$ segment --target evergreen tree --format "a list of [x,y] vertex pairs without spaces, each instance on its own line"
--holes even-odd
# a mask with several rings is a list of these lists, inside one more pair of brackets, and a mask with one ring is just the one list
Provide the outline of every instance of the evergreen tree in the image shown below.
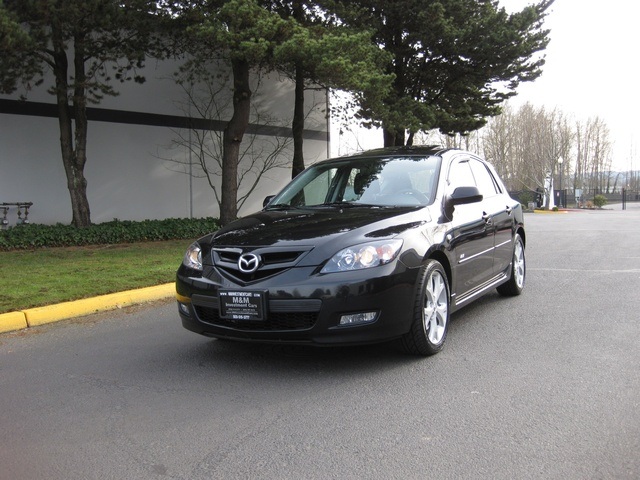
[[185,51],[191,56],[191,68],[197,78],[204,64],[212,57],[228,61],[232,73],[233,91],[232,114],[223,132],[223,143],[221,185],[221,200],[220,223],[223,225],[237,218],[238,172],[238,165],[240,157],[240,146],[250,121],[252,91],[250,81],[252,71],[267,70],[271,69],[274,48],[292,33],[294,23],[285,19],[263,7],[258,0],[213,0],[209,1],[183,1],[171,2],[179,22],[183,22],[187,27],[187,36],[189,40],[185,46]]
[[372,42],[370,32],[360,31],[345,27],[327,7],[331,6],[322,2],[310,2],[278,0],[264,2],[266,6],[278,12],[282,17],[295,20],[295,28],[290,37],[277,46],[274,53],[276,67],[287,74],[295,83],[295,97],[292,130],[294,145],[294,152],[292,170],[292,179],[305,168],[303,153],[303,135],[305,119],[305,90],[309,88],[319,88],[336,89],[351,92],[359,99],[366,96],[370,105],[381,102],[390,89],[393,76],[385,72],[385,65],[392,58]]
[[136,72],[144,65],[145,52],[149,51],[157,38],[153,33],[158,19],[152,16],[156,8],[156,2],[149,0],[128,0],[124,2],[113,0],[4,0],[0,10],[1,37],[0,74],[0,88],[3,93],[12,93],[21,85],[25,87],[25,92],[44,81],[46,69],[53,74],[53,82],[48,91],[56,98],[62,157],[71,199],[73,226],[84,227],[91,224],[90,208],[87,196],[87,183],[84,173],[87,156],[87,134],[88,130],[87,107],[89,103],[98,103],[106,95],[117,95],[112,82],[133,80],[141,84],[145,78]]
[[543,29],[543,21],[553,0],[542,0],[514,14],[509,14],[494,0],[355,0],[339,2],[340,15],[349,25],[374,31],[373,41],[393,56],[386,69],[395,76],[392,92],[386,97],[383,111],[364,104],[363,115],[383,124],[385,146],[411,144],[415,133],[436,128],[447,134],[471,132],[485,124],[486,118],[500,113],[500,105],[514,94],[520,82],[533,81],[541,74],[545,58],[540,54],[548,44],[548,31]]

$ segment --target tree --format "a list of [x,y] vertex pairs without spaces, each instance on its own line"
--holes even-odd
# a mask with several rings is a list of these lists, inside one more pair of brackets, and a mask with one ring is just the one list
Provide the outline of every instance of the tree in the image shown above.
[[252,92],[250,81],[250,72],[260,70],[269,70],[272,66],[273,51],[276,45],[289,35],[293,27],[293,23],[262,7],[257,0],[211,0],[213,1],[172,2],[172,7],[177,14],[179,20],[188,25],[187,33],[191,35],[185,50],[193,57],[192,63],[196,69],[208,58],[214,57],[228,62],[232,73],[233,92],[232,113],[223,133],[223,145],[221,167],[221,200],[220,223],[223,225],[237,218],[238,168],[242,141],[250,121]]
[[[0,84],[3,93],[12,93],[22,84],[27,94],[31,87],[50,79],[44,73],[49,70],[53,77],[53,84],[47,91],[56,97],[62,156],[72,208],[72,225],[83,228],[91,224],[90,208],[87,196],[87,181],[84,174],[87,157],[87,134],[88,130],[87,107],[88,103],[99,103],[105,95],[118,95],[111,83],[133,80],[141,84],[145,79],[137,71],[143,67],[145,56],[158,37],[153,35],[155,2],[151,0],[128,0],[124,2],[113,0],[4,0],[4,6],[0,10],[2,19],[10,18],[21,26],[21,32],[11,37],[3,33],[2,52],[0,59]],[[17,42],[6,39],[17,38]]]
[[286,19],[294,19],[295,27],[291,36],[275,48],[274,61],[278,69],[288,75],[295,83],[295,97],[292,130],[294,145],[292,172],[292,179],[305,168],[303,153],[303,137],[305,114],[305,90],[309,88],[335,89],[352,92],[359,98],[366,96],[370,103],[380,103],[391,87],[392,76],[384,72],[384,66],[391,57],[371,42],[371,33],[366,31],[355,31],[344,26],[322,2],[310,2],[279,0],[266,0],[265,6],[273,9]]
[[534,80],[540,75],[545,59],[537,54],[545,49],[548,43],[548,31],[542,29],[546,11],[554,0],[543,0],[516,13],[510,15],[493,0],[354,0],[342,3],[341,15],[350,25],[374,31],[373,41],[392,54],[392,59],[387,66],[388,72],[396,75],[392,91],[385,100],[385,109],[380,112],[364,109],[363,114],[382,122],[385,146],[411,144],[416,132],[438,128],[444,133],[467,133],[485,125],[486,118],[500,113],[500,105],[515,93],[519,83]]
[[[224,150],[223,145],[223,130],[212,128],[202,128],[197,125],[190,125],[189,130],[180,129],[174,130],[175,137],[168,149],[178,148],[180,152],[188,151],[188,157],[184,158],[182,153],[173,158],[164,158],[175,166],[172,170],[187,174],[194,178],[206,179],[221,212],[222,204],[220,178],[223,167]],[[186,117],[191,119],[195,113],[206,124],[213,125],[223,123],[232,109],[230,91],[230,74],[227,63],[213,62],[199,65],[200,69],[197,76],[200,80],[196,85],[191,81],[196,67],[192,65],[187,72],[177,73],[175,80],[185,93],[186,101],[180,105]],[[238,162],[238,187],[237,204],[239,210],[255,190],[260,180],[276,169],[289,168],[291,136],[267,135],[260,136],[249,129],[240,147]],[[279,119],[269,114],[261,104],[260,92],[261,80],[258,75],[253,86],[252,118],[254,122],[262,127],[283,127],[288,123],[288,119]]]
[[577,146],[577,159],[574,184],[576,188],[592,190],[596,193],[605,191],[605,174],[609,174],[611,167],[611,146],[609,128],[599,116],[582,121],[577,122],[576,126]]
[[513,153],[513,149],[515,141],[519,132],[514,132],[515,118],[515,111],[507,104],[502,110],[501,114],[490,119],[487,124],[482,130],[483,147],[483,151],[485,158],[491,161],[502,179],[509,189],[513,191],[518,190],[522,188],[522,184],[518,182],[519,173],[517,157]]
[[36,72],[36,62],[31,61],[26,64],[25,59],[22,54],[25,50],[32,48],[31,40],[27,32],[23,30],[18,20],[15,12],[6,9],[4,3],[0,0],[0,52],[2,52],[2,59],[0,62],[0,92],[12,92],[15,88],[16,78],[20,77],[22,72]]
[[[502,114],[492,118],[482,132],[484,157],[492,162],[510,190],[533,189],[542,189],[546,196],[545,203],[549,204],[549,199],[548,179],[555,173],[560,174],[560,168],[569,168],[569,161],[574,142],[574,133],[565,114],[556,108],[549,112],[543,107],[535,107],[528,102],[515,111],[508,104]],[[558,162],[559,158],[567,159],[563,164]]]

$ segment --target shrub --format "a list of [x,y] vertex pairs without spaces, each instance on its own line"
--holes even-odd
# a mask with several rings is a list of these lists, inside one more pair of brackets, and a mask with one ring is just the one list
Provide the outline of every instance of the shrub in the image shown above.
[[607,200],[605,196],[600,194],[594,196],[593,204],[598,208],[602,208],[607,202]]
[[528,206],[529,202],[533,202],[533,195],[531,192],[527,191],[523,191],[519,196],[519,200],[522,205]]
[[99,224],[92,225],[86,228],[78,228],[68,225],[59,224],[53,225],[28,224],[15,226],[6,230],[0,231],[0,250],[25,249],[45,247],[75,246],[109,244],[128,243],[182,239],[194,239],[219,229],[218,220],[210,217],[201,219],[181,219],[145,220],[140,222],[115,220]]

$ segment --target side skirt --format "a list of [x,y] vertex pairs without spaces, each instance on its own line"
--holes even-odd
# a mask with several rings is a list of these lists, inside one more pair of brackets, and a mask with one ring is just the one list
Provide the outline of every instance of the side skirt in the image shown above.
[[[509,277],[508,277],[507,273],[502,272],[497,275],[486,282],[469,291],[464,294],[451,299],[452,301],[452,310],[456,310],[477,297],[507,281]],[[507,270],[508,273],[511,270]]]

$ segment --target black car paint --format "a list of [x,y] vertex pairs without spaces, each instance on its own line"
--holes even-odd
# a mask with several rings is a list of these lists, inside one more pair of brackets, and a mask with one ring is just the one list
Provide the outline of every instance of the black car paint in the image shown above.
[[[189,314],[179,313],[185,328],[204,335],[250,341],[349,345],[383,341],[401,336],[408,331],[414,319],[417,277],[426,258],[435,258],[443,264],[450,282],[452,312],[509,278],[514,236],[518,230],[524,241],[523,216],[519,203],[503,194],[489,202],[462,203],[454,206],[442,173],[435,198],[430,205],[422,207],[339,206],[266,209],[231,223],[218,231],[199,240],[202,250],[203,272],[192,271],[184,265],[179,268],[176,282],[178,301],[189,309]],[[258,324],[213,320],[203,321],[201,312],[215,312],[218,307],[217,292],[218,288],[236,288],[268,291],[268,315],[285,317],[290,313],[293,320],[273,328]],[[365,270],[330,273],[319,273],[325,262],[341,249],[375,239],[399,237],[404,241],[399,257],[389,264]],[[211,248],[244,252],[299,248],[303,252],[295,262],[277,273],[256,278],[239,276],[214,264],[215,253]],[[357,156],[376,155],[443,155],[448,164],[467,152],[436,152],[432,149],[402,149],[394,151],[375,152]],[[340,314],[375,310],[378,314],[375,322],[357,326],[338,326]],[[315,322],[298,328],[295,316],[317,315]],[[450,219],[442,212],[448,209],[454,211]]]
[[[338,207],[312,208],[302,208],[291,210],[262,211],[236,221],[218,231],[214,237],[217,245],[246,247],[256,245],[256,241],[261,245],[286,245],[314,239],[314,245],[322,244],[326,241],[336,241],[346,233],[350,233],[365,240],[369,237],[381,236],[380,230],[389,229],[388,220],[418,208],[412,207],[373,207],[363,206],[346,209]],[[396,231],[400,227],[393,224],[392,228]]]

